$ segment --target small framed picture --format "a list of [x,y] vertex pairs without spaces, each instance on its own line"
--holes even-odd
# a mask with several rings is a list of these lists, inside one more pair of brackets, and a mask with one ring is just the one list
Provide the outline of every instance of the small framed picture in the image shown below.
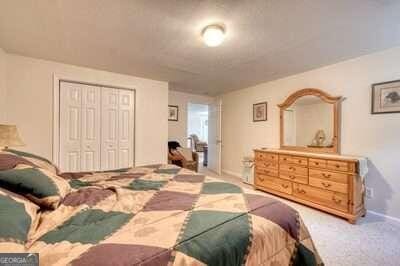
[[400,113],[400,80],[391,81],[387,82],[372,84],[372,104],[371,113],[373,114],[396,113]]
[[253,104],[253,122],[267,121],[267,102],[263,102],[259,103]]
[[171,121],[178,121],[178,119],[179,107],[174,105],[168,105],[168,120]]

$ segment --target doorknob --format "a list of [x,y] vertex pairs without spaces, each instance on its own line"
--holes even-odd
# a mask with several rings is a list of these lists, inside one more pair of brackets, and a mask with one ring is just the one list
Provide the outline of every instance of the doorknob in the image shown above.
[[222,143],[222,140],[216,140],[216,144],[218,144]]

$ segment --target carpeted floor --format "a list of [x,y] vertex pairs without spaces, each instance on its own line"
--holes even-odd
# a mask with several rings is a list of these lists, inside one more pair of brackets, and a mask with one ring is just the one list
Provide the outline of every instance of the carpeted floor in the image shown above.
[[[349,224],[347,221],[302,205],[290,201],[282,200],[299,211],[313,238],[316,246],[326,266],[373,266],[377,265],[382,266],[400,265],[400,224],[386,221],[377,216],[369,214],[364,218],[360,219],[356,225]],[[201,167],[200,171],[208,175],[215,176],[230,182],[250,187],[242,183],[238,178],[226,175],[218,176],[207,170]]]

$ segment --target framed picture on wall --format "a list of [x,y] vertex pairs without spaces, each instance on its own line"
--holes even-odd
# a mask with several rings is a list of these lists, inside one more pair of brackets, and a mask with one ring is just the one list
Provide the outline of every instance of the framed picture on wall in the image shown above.
[[396,113],[400,113],[400,80],[391,81],[387,82],[372,84],[372,104],[371,113],[373,114]]
[[267,102],[263,102],[259,103],[253,104],[253,122],[267,121]]
[[179,107],[174,105],[168,105],[168,120],[171,121],[178,121]]

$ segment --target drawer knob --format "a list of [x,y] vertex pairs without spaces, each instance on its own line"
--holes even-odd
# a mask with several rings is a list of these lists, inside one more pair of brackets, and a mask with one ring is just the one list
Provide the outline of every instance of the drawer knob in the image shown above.
[[325,178],[330,178],[331,176],[331,174],[322,173],[322,176]]
[[326,188],[330,187],[332,185],[328,183],[321,182],[322,185]]
[[315,165],[319,165],[319,162],[315,162]]
[[286,189],[289,187],[287,184],[282,184],[282,187]]
[[296,169],[296,168],[291,166],[290,168],[289,166],[289,170],[295,171]]
[[298,193],[302,194],[306,194],[306,191],[304,189],[300,189],[298,188],[296,189]]
[[340,168],[340,164],[339,166],[337,163],[336,168]]
[[264,163],[265,168],[266,167],[269,167],[271,165],[268,163]]
[[340,199],[336,199],[334,195],[332,198],[332,200],[337,204],[339,204],[343,201]]
[[295,179],[296,177],[292,175],[289,175],[290,180],[291,179]]
[[301,163],[302,161],[303,160],[298,160],[298,163]]
[[265,179],[259,176],[258,178],[260,181],[264,181]]

